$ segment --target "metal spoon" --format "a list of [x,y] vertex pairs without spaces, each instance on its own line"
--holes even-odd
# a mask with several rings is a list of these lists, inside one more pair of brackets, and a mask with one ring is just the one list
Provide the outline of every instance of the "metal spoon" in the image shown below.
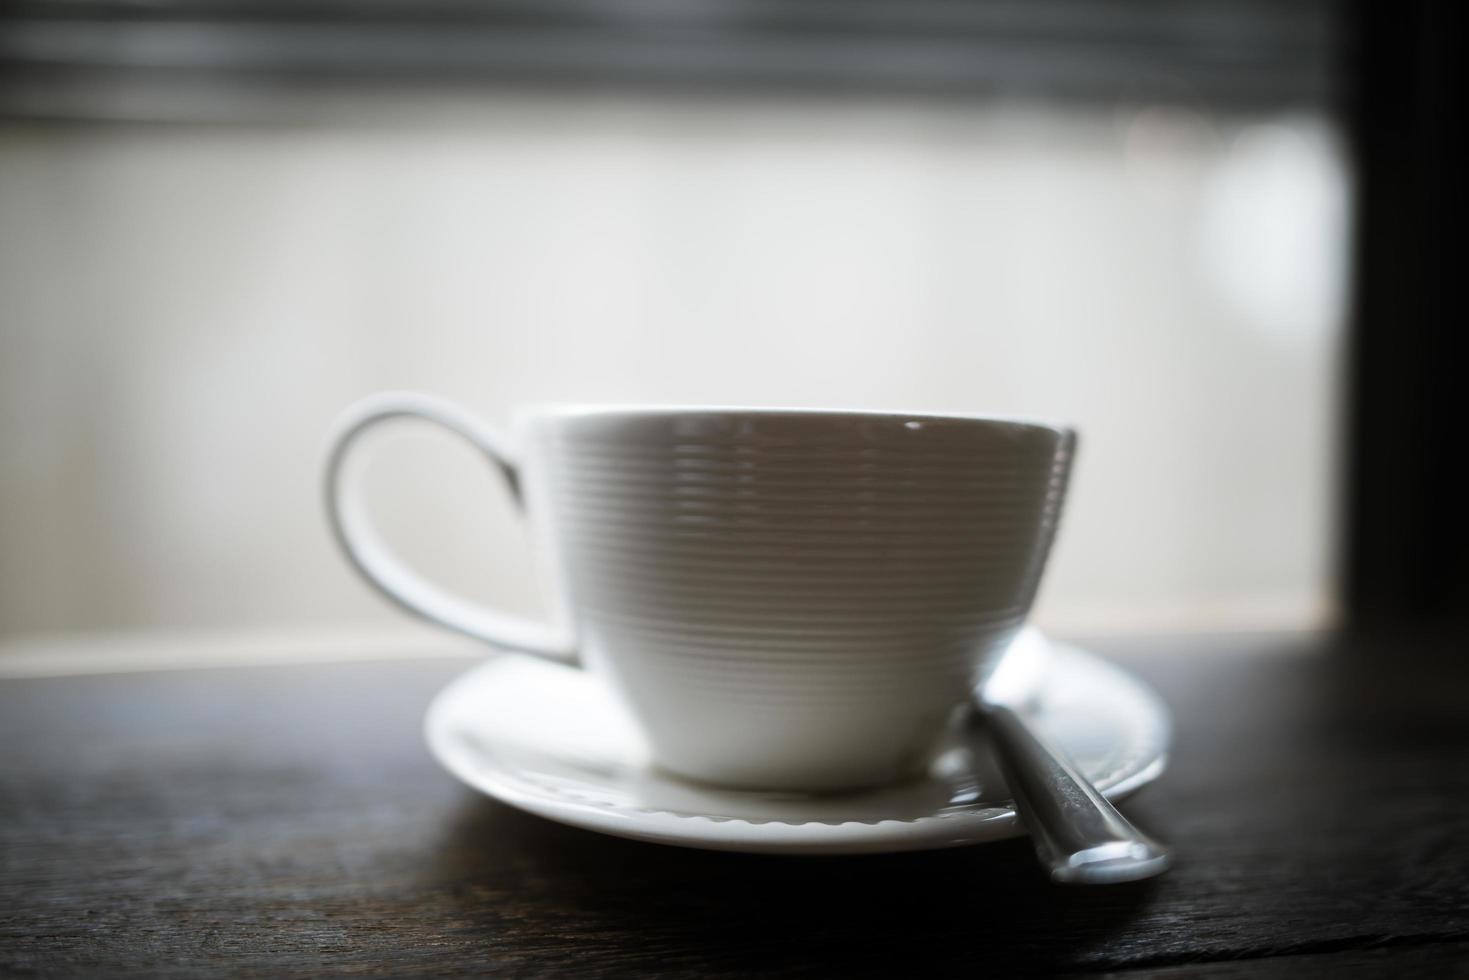
[[1030,630],[1023,632],[977,691],[976,706],[984,718],[1006,780],[1014,794],[1018,815],[1030,831],[1038,857],[1055,882],[1073,884],[1108,884],[1142,879],[1162,873],[1172,864],[1169,849],[1142,833],[1115,809],[1060,751],[1029,723],[1023,706],[1032,688],[1029,675],[1033,670],[1034,652],[1025,645],[1045,642]]

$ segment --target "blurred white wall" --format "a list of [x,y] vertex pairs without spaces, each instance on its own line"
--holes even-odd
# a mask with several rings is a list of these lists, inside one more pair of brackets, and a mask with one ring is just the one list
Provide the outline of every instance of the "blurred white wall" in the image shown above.
[[[350,575],[323,530],[317,486],[322,436],[333,414],[354,397],[384,387],[434,390],[501,421],[523,401],[718,402],[1025,414],[1076,422],[1085,439],[1071,503],[1038,617],[1060,630],[1306,625],[1329,614],[1337,363],[1344,254],[1346,181],[1334,132],[1318,118],[1217,118],[1162,107],[1090,112],[1019,105],[528,98],[480,101],[416,115],[275,126],[0,127],[0,635],[127,628],[288,628],[395,625],[402,619]],[[538,610],[525,539],[492,476],[452,440],[412,431],[384,442],[372,478],[377,508],[395,543],[442,579],[519,612]]]

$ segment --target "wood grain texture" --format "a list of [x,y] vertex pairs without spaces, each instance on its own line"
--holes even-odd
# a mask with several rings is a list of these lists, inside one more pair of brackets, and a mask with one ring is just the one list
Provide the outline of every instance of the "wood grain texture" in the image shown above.
[[[1023,841],[952,851],[869,858],[763,858],[672,849],[608,838],[541,821],[472,794],[439,770],[423,749],[418,726],[430,696],[466,665],[462,660],[257,668],[10,681],[0,684],[0,971],[16,974],[199,975],[433,974],[799,976],[990,970],[1187,976],[1462,974],[1469,935],[1469,670],[1455,643],[1396,637],[1373,657],[1331,648],[1330,641],[1257,636],[1093,643],[1158,686],[1176,713],[1178,740],[1171,772],[1124,807],[1139,824],[1177,847],[1179,867],[1152,883],[1073,891],[1044,884]],[[1391,643],[1437,644],[1445,654],[1393,658]]]

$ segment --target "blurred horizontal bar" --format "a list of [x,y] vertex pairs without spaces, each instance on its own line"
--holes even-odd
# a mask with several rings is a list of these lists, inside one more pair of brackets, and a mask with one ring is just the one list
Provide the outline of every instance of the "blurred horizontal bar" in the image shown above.
[[1225,106],[1318,105],[1335,99],[1336,5],[1327,0],[1293,3],[1131,0],[1033,0],[1029,2],[770,0],[550,0],[544,3],[381,0],[221,0],[82,2],[35,0],[0,7],[0,112],[24,116],[48,88],[72,94],[59,114],[88,115],[86,91],[96,89],[101,107],[110,88],[223,80],[234,86],[407,85],[450,83],[646,86],[662,89],[766,90],[1028,96],[1080,101],[1180,100]]

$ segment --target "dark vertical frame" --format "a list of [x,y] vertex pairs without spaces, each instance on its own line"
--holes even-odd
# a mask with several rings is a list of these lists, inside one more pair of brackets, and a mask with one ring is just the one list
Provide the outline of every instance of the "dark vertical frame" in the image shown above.
[[1469,617],[1469,499],[1455,474],[1467,442],[1465,401],[1469,394],[1462,349],[1466,279],[1459,250],[1466,231],[1463,81],[1464,7],[1456,0],[1409,0],[1392,4],[1362,0],[1347,7],[1349,115],[1359,188],[1355,257],[1354,318],[1348,373],[1344,604],[1349,627],[1364,628]]

